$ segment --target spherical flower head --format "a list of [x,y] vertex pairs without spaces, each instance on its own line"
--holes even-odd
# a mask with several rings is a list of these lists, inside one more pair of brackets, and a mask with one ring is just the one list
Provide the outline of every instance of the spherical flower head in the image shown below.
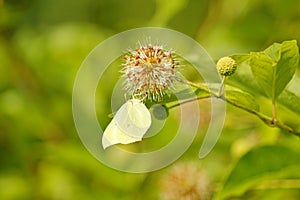
[[191,199],[204,200],[210,199],[211,193],[211,184],[208,180],[204,171],[192,163],[183,163],[177,165],[171,169],[164,179],[160,183],[161,187],[161,191],[160,195],[161,199],[166,200]]
[[125,91],[126,89],[129,95],[142,100],[146,99],[156,101],[160,101],[165,94],[169,94],[170,91],[174,89],[174,84],[181,80],[181,76],[179,72],[178,73],[179,63],[175,58],[174,51],[168,51],[164,49],[162,45],[150,45],[152,44],[144,45],[140,45],[140,47],[134,50],[129,51],[124,57],[123,69],[121,71],[122,75],[125,79],[124,84]]
[[225,76],[231,76],[235,71],[237,67],[235,60],[229,57],[224,57],[220,59],[219,60],[217,63],[217,69],[220,75]]

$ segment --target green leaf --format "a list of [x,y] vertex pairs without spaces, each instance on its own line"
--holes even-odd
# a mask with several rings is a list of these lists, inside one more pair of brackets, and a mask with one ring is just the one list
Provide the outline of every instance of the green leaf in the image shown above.
[[298,43],[294,40],[292,41],[287,41],[282,43],[281,48],[281,57],[277,64],[276,81],[276,86],[275,84],[276,90],[276,94],[275,92],[276,97],[283,91],[286,86],[290,81],[295,73],[299,63],[299,50],[297,44]]
[[262,52],[254,52],[256,53],[251,53],[251,59],[249,63],[251,67],[254,77],[267,95],[267,96],[272,97],[273,90],[272,92],[272,90],[274,82],[273,78],[274,76],[274,66],[276,65],[273,61],[266,53]]
[[226,90],[226,97],[227,101],[233,104],[238,106],[239,107],[243,108],[249,111],[254,111],[259,112],[259,104],[255,101],[254,97],[247,93],[241,91],[231,90]]
[[278,61],[280,59],[280,55],[281,51],[280,53],[281,44],[277,43],[275,43],[263,51],[269,56],[269,57],[275,61]]
[[248,54],[236,54],[229,56],[236,61],[236,63],[238,66],[245,62],[249,60],[251,56]]
[[234,87],[246,92],[250,93],[256,97],[261,96],[266,96],[263,90],[259,86],[254,77],[248,64],[249,63],[244,63],[242,64],[237,66],[237,68],[236,72],[233,76],[226,80],[226,84]]
[[284,90],[279,96],[278,99],[278,103],[279,103],[287,108],[291,111],[299,115],[300,115],[300,97],[297,96],[293,93],[288,90]]
[[255,78],[258,83],[263,89],[267,96],[271,98],[274,102],[292,78],[295,72],[298,65],[299,59],[298,47],[296,41],[294,40],[292,41],[286,41],[281,44],[276,43],[268,48],[263,52],[255,52],[250,54],[251,56],[249,63],[253,74]]
[[[227,178],[222,188],[217,195],[215,199],[224,199],[235,196],[240,196],[244,194],[247,190],[252,189],[266,181],[275,180],[279,178],[289,178],[290,176],[297,177],[293,175],[298,171],[294,169],[299,169],[300,165],[300,155],[299,153],[285,147],[279,146],[263,146],[254,149],[249,152],[242,157],[240,159],[235,166]],[[300,176],[298,172],[297,176]]]

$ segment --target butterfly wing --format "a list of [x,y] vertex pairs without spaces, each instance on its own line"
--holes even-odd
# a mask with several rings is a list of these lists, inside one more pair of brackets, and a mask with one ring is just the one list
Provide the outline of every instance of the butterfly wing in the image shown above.
[[141,141],[144,135],[150,127],[151,123],[151,116],[149,111],[145,105],[139,100],[135,99],[131,99],[121,106],[113,119],[110,123],[105,130],[103,134],[102,141],[103,148],[105,149],[110,146],[116,144],[127,144],[139,141]]
[[104,132],[102,138],[102,145],[104,149],[105,149],[110,146],[116,144],[127,144],[136,142],[142,140],[142,137],[139,138],[130,136],[125,133],[119,128],[114,120],[114,118],[107,127]]
[[131,99],[121,106],[121,107],[117,112],[114,118],[117,125],[122,131],[128,135],[133,137],[142,138],[149,128],[151,124],[151,115],[149,111],[145,105],[139,100],[135,99]]

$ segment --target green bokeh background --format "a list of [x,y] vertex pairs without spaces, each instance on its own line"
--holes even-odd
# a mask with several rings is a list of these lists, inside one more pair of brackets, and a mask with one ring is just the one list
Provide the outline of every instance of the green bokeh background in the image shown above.
[[[72,87],[77,72],[83,60],[94,47],[110,36],[129,29],[147,26],[165,27],[179,31],[195,39],[207,50],[214,60],[233,53],[256,51],[262,50],[274,42],[292,39],[300,40],[300,0],[243,0],[150,0],[146,1],[138,0],[75,0],[54,0],[32,1],[0,0],[0,199],[108,199],[158,199],[161,190],[159,183],[168,172],[169,167],[159,171],[146,174],[129,174],[113,170],[98,162],[83,146],[77,134],[72,117]],[[229,106],[224,130],[218,144],[205,160],[198,160],[198,153],[208,120],[209,102],[201,101],[202,111],[201,123],[203,127],[192,146],[177,163],[193,162],[202,167],[217,186],[231,170],[231,166],[239,156],[254,146],[263,144],[288,143],[292,146],[299,146],[299,139],[266,126],[255,117]],[[113,82],[108,82],[107,86],[97,90],[97,98],[107,98],[107,104],[97,105],[100,124],[107,124],[110,119],[106,117],[110,110],[108,106]],[[272,194],[278,198],[291,194],[293,199],[299,190],[287,191],[275,190],[264,192],[260,191],[257,195],[263,199]],[[172,131],[165,137],[156,139],[158,147],[170,138]],[[114,74],[116,79],[119,74]]]

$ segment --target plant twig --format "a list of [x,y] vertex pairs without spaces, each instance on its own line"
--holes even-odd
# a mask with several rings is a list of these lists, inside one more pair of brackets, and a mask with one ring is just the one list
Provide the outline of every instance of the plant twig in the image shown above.
[[277,120],[276,107],[275,100],[272,100],[272,123],[275,124],[276,124]]
[[187,103],[201,99],[210,98],[211,96],[209,93],[208,95],[202,96],[195,98],[193,98],[183,101],[180,102],[175,104],[168,107],[166,108],[168,109],[172,109],[173,108],[181,105]]
[[244,110],[250,113],[255,115],[259,118],[270,127],[277,127],[287,131],[299,137],[300,137],[300,132],[292,128],[287,125],[280,122],[277,119],[275,122],[273,116],[272,118],[254,110],[243,107],[237,104],[224,96],[220,96],[219,93],[217,93],[202,85],[187,81],[186,83],[192,86],[201,90],[203,90],[211,94],[211,96],[219,98],[225,101],[234,106]]
[[223,76],[221,84],[219,90],[218,94],[219,96],[223,96],[224,94],[224,90],[225,84],[226,76]]

